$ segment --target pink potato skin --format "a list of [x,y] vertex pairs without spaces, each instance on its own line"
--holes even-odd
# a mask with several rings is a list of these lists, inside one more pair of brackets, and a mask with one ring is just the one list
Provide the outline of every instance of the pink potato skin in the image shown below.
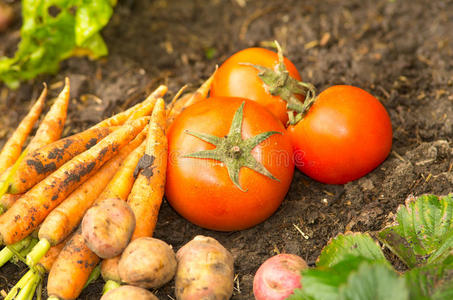
[[293,293],[294,289],[301,288],[301,276],[300,271],[308,267],[306,262],[298,256],[293,254],[279,254],[268,259],[260,266],[255,275],[253,285],[253,292],[256,300],[283,300]]

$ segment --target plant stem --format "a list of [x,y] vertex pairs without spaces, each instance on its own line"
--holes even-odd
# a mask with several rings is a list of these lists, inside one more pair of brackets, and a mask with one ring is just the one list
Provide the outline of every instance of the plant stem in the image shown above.
[[100,274],[101,274],[101,270],[100,265],[97,265],[93,270],[89,276],[86,283],[85,284],[83,288],[85,288],[91,283],[99,278]]
[[16,284],[10,291],[6,297],[5,296],[5,300],[10,300],[14,299],[17,294],[19,289],[23,289],[31,278],[35,275],[34,274],[33,270],[29,270]]
[[39,241],[33,249],[27,254],[26,259],[26,264],[30,267],[34,267],[39,261],[47,252],[50,248],[51,246],[48,240],[44,239],[40,239]]
[[15,299],[16,300],[32,300],[35,291],[40,279],[39,275],[33,271],[33,275],[21,290]]
[[103,294],[105,294],[111,290],[112,290],[121,286],[118,282],[112,280],[108,280],[105,284],[103,288]]

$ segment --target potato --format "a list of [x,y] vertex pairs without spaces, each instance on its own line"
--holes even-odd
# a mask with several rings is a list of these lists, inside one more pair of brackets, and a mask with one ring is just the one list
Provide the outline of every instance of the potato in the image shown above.
[[223,300],[228,299],[232,296],[234,276],[234,262],[232,254],[227,250],[217,241],[211,237],[197,236],[194,239],[182,247],[177,253],[178,267],[175,280],[176,290],[176,298],[179,300],[198,300],[202,299],[211,300]]
[[101,258],[111,258],[120,254],[126,247],[129,242],[135,228],[135,217],[133,211],[126,202],[119,199],[106,199],[92,207],[87,211],[82,221],[82,234],[88,247]]
[[267,260],[260,266],[255,275],[253,285],[253,291],[256,300],[283,300],[293,293],[294,289],[301,287],[301,276],[300,271],[308,267],[306,262],[298,256],[293,254],[279,254],[272,257]]
[[126,299],[135,300],[159,300],[153,293],[145,289],[138,287],[127,285],[122,286],[109,291],[101,297],[101,300],[122,300]]
[[171,246],[161,240],[149,237],[142,237],[131,242],[124,251],[120,259],[118,266],[118,272],[122,281],[129,284],[146,288],[158,288],[171,280],[175,275],[177,264],[175,254]]

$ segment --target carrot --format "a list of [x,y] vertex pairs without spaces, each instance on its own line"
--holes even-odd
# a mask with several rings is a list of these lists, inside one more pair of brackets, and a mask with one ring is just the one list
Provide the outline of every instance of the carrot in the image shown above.
[[[150,122],[149,132],[147,137],[145,154],[137,168],[142,168],[135,181],[127,201],[134,213],[136,221],[136,224],[131,241],[140,237],[145,237],[152,236],[157,220],[158,214],[164,193],[167,161],[167,141],[165,132],[166,120],[166,115],[165,106],[163,101],[158,101],[153,111]],[[117,269],[117,265],[119,260],[119,256],[102,261],[101,268],[101,272],[104,280],[120,281]]]
[[[83,241],[80,230],[79,229],[71,239],[78,248],[77,256],[69,255],[76,250],[67,249],[67,254],[63,255],[63,253],[69,245],[65,247],[57,260],[60,264],[55,264],[49,275],[47,288],[49,295],[63,299],[75,299],[80,293],[89,275],[94,268],[95,264],[100,260],[96,254],[89,249]],[[126,200],[134,182],[134,172],[138,163],[145,152],[149,143],[144,142],[130,154],[108,185],[98,198],[96,199],[96,203],[109,198],[117,198]],[[155,119],[155,111],[161,111],[165,116],[164,101],[160,98],[156,104],[151,119]],[[71,270],[71,276],[76,276],[75,280],[71,280],[67,270]],[[161,124],[165,125],[165,117],[163,117]],[[165,158],[167,154],[165,150]],[[67,284],[71,284],[70,288]]]
[[15,204],[0,217],[0,242],[8,244],[15,243],[30,234],[43,220],[50,212],[54,208],[66,198],[70,193],[91,176],[108,160],[118,153],[119,149],[125,145],[130,141],[142,130],[148,118],[141,118],[128,125],[125,125],[113,132],[90,149],[77,156],[65,164],[56,171],[36,185],[15,202]]
[[62,242],[78,225],[86,212],[106,186],[116,172],[124,159],[143,141],[146,136],[146,132],[142,131],[137,137],[120,151],[119,154],[110,160],[94,175],[73,192],[58,206],[47,216],[41,225],[38,232],[39,242],[27,256],[26,261],[29,266],[34,266],[50,247]]
[[23,194],[4,194],[0,199],[0,211],[3,212],[10,208],[16,201],[16,200],[20,198]]
[[169,112],[167,118],[167,127],[171,125],[176,117],[186,108],[191,105],[200,101],[206,98],[211,87],[214,76],[217,70],[216,70],[194,93],[190,93],[185,95],[180,99],[171,104],[170,103]]
[[34,125],[38,119],[41,113],[44,106],[47,93],[47,87],[44,83],[44,88],[41,94],[32,107],[28,113],[20,123],[16,129],[8,140],[5,144],[0,154],[0,173],[2,173],[9,167],[13,165],[20,155],[24,144]]
[[55,261],[49,273],[47,285],[47,292],[49,296],[65,300],[76,299],[82,290],[86,282],[92,271],[100,261],[99,257],[94,254],[86,245],[79,228],[66,244]]
[[101,127],[97,128],[92,128],[79,133],[44,146],[32,152],[27,154],[23,161],[19,164],[17,172],[15,172],[9,182],[10,186],[8,191],[13,194],[17,194],[25,192],[52,173],[65,163],[77,155],[89,149],[113,131],[114,127]]
[[165,85],[161,85],[146,98],[143,102],[139,103],[125,111],[111,117],[98,123],[95,127],[106,127],[122,125],[129,119],[129,120],[134,118],[134,114],[136,117],[140,112],[144,112],[144,116],[145,115],[149,114],[152,110],[154,106],[155,101],[154,99],[164,96],[168,89]]
[[[55,296],[61,299],[75,299],[80,293],[89,275],[100,260],[98,256],[87,247],[79,229],[71,239],[73,243],[78,249],[65,247],[66,252],[62,257],[57,259],[58,264],[54,264],[49,275],[47,288],[49,296]],[[140,146],[130,153],[112,179],[104,190],[95,201],[97,203],[105,199],[115,197],[125,201],[133,185],[135,167],[146,148],[146,143],[142,142]],[[67,275],[67,270],[71,270],[71,276]],[[72,275],[78,277],[71,280]],[[70,255],[75,253],[77,251],[76,255]]]
[[69,78],[65,77],[65,87],[59,95],[49,110],[39,126],[35,135],[32,139],[28,145],[26,149],[29,153],[43,146],[51,143],[59,139],[63,130],[64,125],[66,118],[68,105],[69,101],[70,91],[70,85]]
[[151,118],[145,154],[143,158],[144,163],[143,168],[138,175],[131,192],[127,201],[134,213],[137,221],[132,239],[136,239],[140,237],[145,237],[152,236],[157,220],[158,214],[164,193],[166,175],[167,159],[167,142],[165,130],[166,124],[166,115],[164,103],[162,101],[157,103]]

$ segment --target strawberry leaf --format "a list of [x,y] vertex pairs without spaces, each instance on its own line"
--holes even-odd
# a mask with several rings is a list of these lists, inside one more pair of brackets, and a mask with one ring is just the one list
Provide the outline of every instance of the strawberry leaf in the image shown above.
[[427,264],[432,264],[441,263],[453,252],[453,194],[442,197],[431,195],[427,195],[421,196],[416,199],[411,197],[406,200],[406,204],[399,207],[397,213],[395,223],[379,232],[378,238],[410,268]]
[[326,245],[322,251],[320,256],[317,262],[317,266],[328,267],[338,263],[347,255],[361,256],[371,260],[378,260],[387,263],[385,256],[376,242],[366,233],[353,233],[349,232],[345,234],[339,234]]

